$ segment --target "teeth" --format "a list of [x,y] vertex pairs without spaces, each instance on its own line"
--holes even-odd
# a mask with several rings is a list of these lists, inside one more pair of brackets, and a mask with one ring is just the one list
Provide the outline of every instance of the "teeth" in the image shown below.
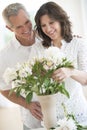
[[50,33],[50,35],[53,35],[55,33]]
[[53,32],[48,33],[51,35],[55,34],[54,33],[54,30]]
[[31,33],[31,31],[27,31],[27,32],[22,33],[25,34],[26,34],[30,35]]
[[26,33],[30,33],[28,32],[23,32]]

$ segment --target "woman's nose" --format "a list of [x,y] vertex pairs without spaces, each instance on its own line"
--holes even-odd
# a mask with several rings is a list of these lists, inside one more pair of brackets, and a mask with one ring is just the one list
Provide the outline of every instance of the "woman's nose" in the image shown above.
[[51,27],[49,26],[47,26],[47,30],[46,28],[47,32],[50,32],[51,31]]

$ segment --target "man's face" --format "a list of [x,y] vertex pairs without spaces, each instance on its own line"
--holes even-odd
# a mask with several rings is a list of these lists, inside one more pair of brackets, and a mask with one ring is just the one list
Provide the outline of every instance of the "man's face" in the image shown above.
[[20,11],[19,9],[19,12],[17,16],[11,16],[9,19],[12,25],[12,27],[7,27],[13,32],[14,32],[17,38],[17,39],[21,40],[22,39],[26,39],[27,40],[32,39],[33,34],[32,31],[32,25],[30,19],[29,21],[29,16],[24,12],[25,11],[21,9]]

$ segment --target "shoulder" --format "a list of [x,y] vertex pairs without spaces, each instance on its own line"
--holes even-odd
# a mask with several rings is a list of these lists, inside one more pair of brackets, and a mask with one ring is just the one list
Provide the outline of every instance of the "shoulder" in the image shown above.
[[12,44],[11,41],[7,43],[6,44],[3,49],[0,50],[0,55],[2,55],[8,53],[10,52],[8,51],[12,48]]
[[16,38],[14,37],[12,37],[5,45],[3,49],[0,51],[0,55],[2,55],[4,53],[9,53],[10,49],[12,51],[15,49],[16,45],[17,43],[18,45],[18,42]]
[[73,37],[73,39],[71,41],[72,45],[78,48],[78,49],[81,48],[86,48],[87,50],[87,39],[85,38]]
[[78,44],[87,44],[87,38],[81,37],[73,37],[72,42],[74,42]]
[[0,63],[1,61],[4,62],[6,61],[10,59],[8,58],[11,58],[11,54],[12,55],[15,48],[14,47],[13,41],[11,40],[7,43],[6,44],[3,49],[0,50]]
[[0,56],[4,56],[8,51],[10,47],[10,43],[8,43],[8,44],[4,46],[4,48],[0,50]]

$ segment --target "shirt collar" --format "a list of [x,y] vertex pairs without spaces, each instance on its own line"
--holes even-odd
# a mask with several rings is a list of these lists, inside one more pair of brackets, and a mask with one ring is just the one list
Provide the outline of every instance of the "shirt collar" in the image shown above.
[[[27,48],[31,48],[32,44],[31,46],[25,46],[21,45],[19,41],[17,40],[15,36],[13,36],[13,41],[12,39],[13,42],[12,43],[16,49],[19,49],[20,47]],[[35,40],[36,40],[36,39],[35,38]]]

